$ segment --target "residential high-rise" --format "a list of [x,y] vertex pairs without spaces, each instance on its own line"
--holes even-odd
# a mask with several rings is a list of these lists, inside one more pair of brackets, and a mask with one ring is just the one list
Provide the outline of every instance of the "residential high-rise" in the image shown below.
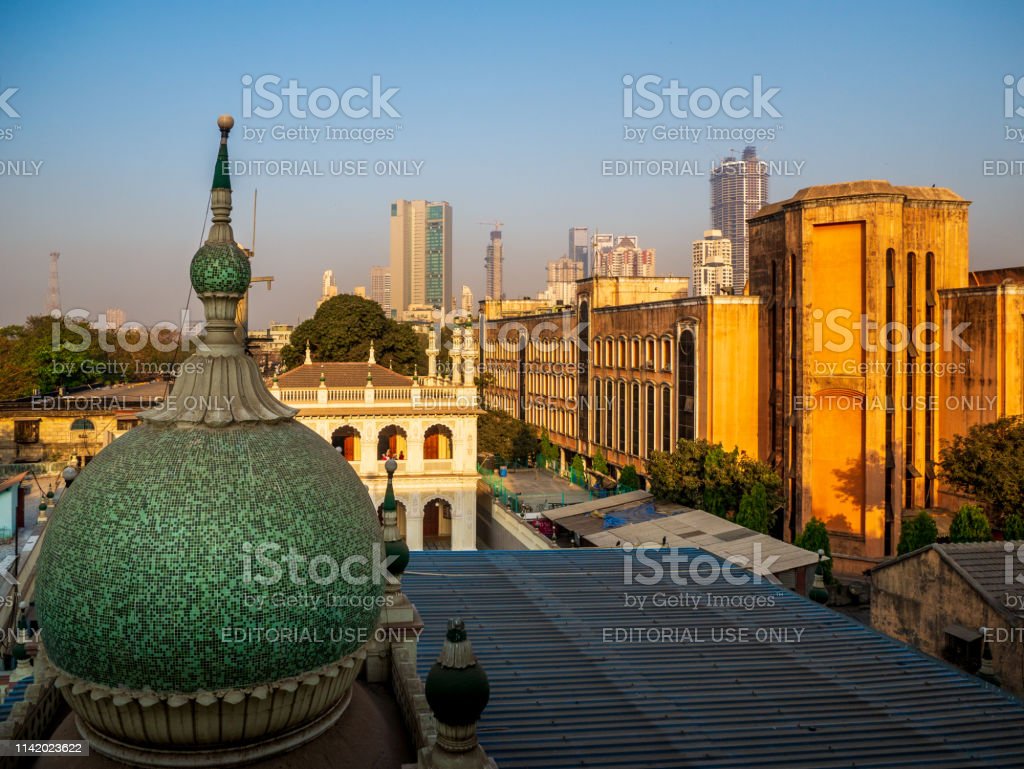
[[47,314],[59,313],[61,310],[61,304],[59,286],[58,268],[59,252],[50,252],[50,259],[49,278],[47,308]]
[[431,202],[424,200],[399,200],[391,204],[390,241],[391,301],[393,313],[401,320],[410,305],[426,305],[443,309],[452,295],[452,207],[446,202]]
[[111,307],[106,309],[105,316],[106,329],[113,331],[117,330],[126,323],[126,315],[124,309]]
[[487,247],[485,261],[486,278],[485,299],[503,299],[503,252],[502,233],[500,229],[493,229],[490,234],[490,240]]
[[574,226],[569,229],[569,247],[567,255],[570,259],[580,262],[583,266],[583,273],[582,277],[589,277],[591,273],[591,245],[589,235],[589,231],[587,227],[582,227]]
[[595,233],[592,243],[593,247],[593,276],[606,277],[653,277],[655,273],[655,249],[639,249],[638,238],[632,235],[616,236],[608,234]]
[[540,298],[549,299],[555,302],[570,305],[574,302],[576,294],[576,281],[584,277],[584,264],[574,258],[564,255],[561,258],[547,263],[547,288]]
[[733,270],[731,262],[708,262],[695,269],[694,276],[691,285],[694,289],[692,295],[699,296],[727,295],[733,293]]
[[[721,230],[705,230],[703,238],[692,242],[692,259],[693,279],[691,283],[691,296],[702,296],[712,294],[733,293],[733,283],[734,273],[732,261],[732,245],[730,240],[724,236]],[[728,265],[728,270],[723,269],[723,265]],[[713,265],[713,269],[704,269]]]
[[335,297],[338,293],[333,272],[333,270],[325,270],[322,277],[322,288],[321,295],[317,303],[317,308],[325,302],[331,298]]
[[720,231],[732,242],[732,256],[734,293],[742,294],[748,278],[748,235],[747,220],[756,214],[767,202],[768,173],[766,164],[757,158],[755,146],[749,146],[744,149],[741,160],[730,156],[712,170],[710,177],[711,189],[711,211],[712,227]]
[[367,289],[365,285],[358,285],[353,287],[353,295],[360,298],[367,298]]
[[463,313],[472,315],[474,312],[474,297],[472,291],[469,286],[463,284],[461,295],[461,309]]
[[392,277],[391,272],[388,268],[381,266],[372,266],[370,272],[370,292],[369,297],[380,305],[387,317],[392,318]]

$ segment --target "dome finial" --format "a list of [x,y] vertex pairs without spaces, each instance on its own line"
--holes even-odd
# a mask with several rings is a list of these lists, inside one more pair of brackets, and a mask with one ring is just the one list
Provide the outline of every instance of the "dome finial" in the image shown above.
[[230,115],[225,114],[218,117],[217,124],[221,132],[221,138],[213,180],[212,189],[231,189],[230,178],[230,171],[227,147],[228,136],[234,124],[234,118]]
[[432,666],[425,683],[426,699],[437,721],[437,739],[431,750],[435,765],[450,765],[437,760],[440,756],[461,758],[459,766],[486,766],[490,765],[477,740],[476,725],[488,702],[490,692],[488,678],[475,656],[467,636],[465,625],[461,619],[450,619],[439,660]]
[[397,505],[394,493],[393,482],[393,477],[398,466],[397,461],[393,458],[389,458],[385,463],[385,469],[388,477],[382,509],[385,514],[385,519],[387,511],[397,511]]
[[149,422],[203,423],[209,426],[221,426],[242,422],[274,422],[293,417],[297,410],[284,405],[268,391],[253,360],[247,356],[238,336],[237,306],[248,290],[251,278],[251,267],[248,257],[234,240],[231,224],[231,191],[227,160],[227,138],[234,121],[229,115],[222,115],[217,122],[221,137],[210,200],[213,222],[206,241],[193,256],[190,266],[191,283],[205,310],[206,330],[197,359],[203,363],[177,378],[171,397],[155,408],[140,414],[143,420]]
[[392,593],[396,592],[400,589],[398,581],[410,561],[410,552],[398,526],[398,518],[397,503],[394,492],[393,477],[399,463],[394,458],[390,458],[384,463],[388,478],[385,495],[381,507],[381,513],[383,528],[382,534],[385,545],[385,555],[394,557],[390,562],[387,568],[394,580],[386,586],[386,590]]
[[208,244],[225,243],[236,244],[230,223],[232,206],[231,195],[230,167],[227,143],[229,134],[235,120],[229,115],[221,115],[217,122],[221,135],[220,143],[214,170],[211,199],[211,208],[213,215],[213,221],[207,241]]
[[823,561],[825,557],[823,549],[818,549],[818,561],[815,570],[813,584],[808,596],[812,600],[821,604],[826,604],[829,597],[829,593],[824,581],[824,572]]

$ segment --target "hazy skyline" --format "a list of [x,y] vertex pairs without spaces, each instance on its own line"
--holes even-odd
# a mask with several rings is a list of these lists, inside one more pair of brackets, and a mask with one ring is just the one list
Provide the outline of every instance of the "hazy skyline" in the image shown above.
[[[690,243],[710,227],[708,172],[712,163],[753,143],[762,158],[795,175],[771,176],[768,199],[779,200],[806,186],[865,178],[887,179],[894,184],[947,186],[970,201],[972,268],[1024,264],[1015,236],[1024,176],[986,176],[984,161],[1024,159],[1024,143],[1006,140],[1024,121],[1004,114],[1005,76],[1024,77],[1018,34],[1024,15],[1020,4],[883,3],[848,6],[730,6],[728,16],[711,5],[516,4],[514,9],[480,15],[478,5],[393,4],[386,15],[369,6],[183,3],[173,6],[13,2],[0,9],[0,98],[19,118],[0,110],[0,164],[38,168],[38,176],[0,175],[0,263],[4,267],[3,325],[45,309],[49,252],[59,250],[63,308],[124,308],[129,321],[175,320],[189,291],[187,265],[198,245],[217,144],[216,115],[233,113],[232,160],[317,164],[324,176],[235,175],[235,238],[250,246],[253,189],[260,190],[254,275],[274,275],[273,291],[255,286],[250,307],[251,328],[313,314],[324,269],[334,269],[340,293],[368,283],[370,266],[388,264],[390,203],[397,198],[447,200],[454,211],[454,292],[466,284],[481,298],[490,219],[504,221],[505,291],[509,297],[533,295],[545,286],[545,263],[564,254],[570,225],[637,235],[643,247],[657,248],[658,275],[690,275]],[[400,117],[332,118],[245,115],[244,94],[263,75],[341,94],[349,87],[399,89],[386,101]],[[780,117],[672,117],[667,110],[659,117],[624,117],[624,88],[646,74],[723,96],[732,88],[780,90],[765,99]],[[245,130],[274,127],[394,129],[394,138],[375,142],[248,139]],[[741,129],[731,140],[625,140],[626,128]],[[684,176],[604,176],[608,161],[668,161]],[[366,160],[368,176],[333,176],[331,163]],[[375,175],[377,160],[401,162],[418,176]],[[634,91],[634,109],[652,106]],[[269,104],[251,91],[253,109]],[[1024,91],[1010,105],[1024,107]]]

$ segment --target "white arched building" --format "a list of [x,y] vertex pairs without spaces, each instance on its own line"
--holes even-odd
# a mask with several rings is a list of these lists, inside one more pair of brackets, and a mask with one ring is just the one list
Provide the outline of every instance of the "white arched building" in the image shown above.
[[378,508],[383,500],[387,478],[384,466],[388,455],[399,461],[394,484],[399,510],[399,525],[411,550],[430,548],[465,550],[476,549],[477,416],[480,412],[474,374],[476,351],[468,331],[464,337],[460,332],[451,353],[453,375],[447,378],[437,377],[435,335],[431,332],[428,353],[429,369],[427,377],[406,377],[376,363],[372,346],[368,363],[314,362],[307,349],[306,362],[274,379],[269,390],[281,401],[300,410],[297,419],[333,444],[353,465]]

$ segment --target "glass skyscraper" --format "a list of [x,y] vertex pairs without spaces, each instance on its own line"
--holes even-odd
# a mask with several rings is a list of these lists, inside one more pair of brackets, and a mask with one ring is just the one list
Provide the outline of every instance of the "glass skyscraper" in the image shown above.
[[712,170],[710,178],[711,188],[711,210],[712,228],[720,231],[732,242],[732,266],[734,293],[742,294],[748,278],[748,246],[747,221],[768,201],[768,184],[767,164],[757,158],[755,146],[748,146],[743,151],[742,158],[728,157]]

